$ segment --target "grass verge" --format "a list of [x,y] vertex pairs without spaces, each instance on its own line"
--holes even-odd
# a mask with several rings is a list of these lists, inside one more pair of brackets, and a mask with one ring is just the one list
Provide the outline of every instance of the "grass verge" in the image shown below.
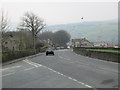
[[88,51],[94,51],[107,52],[111,52],[116,53],[120,53],[120,51],[118,50],[112,50],[100,49],[85,49]]

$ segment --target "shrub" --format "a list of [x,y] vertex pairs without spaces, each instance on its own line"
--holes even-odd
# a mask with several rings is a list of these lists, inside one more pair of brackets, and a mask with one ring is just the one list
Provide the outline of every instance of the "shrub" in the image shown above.
[[10,61],[11,60],[21,58],[26,56],[33,55],[35,53],[32,51],[10,51],[6,52],[2,52],[2,62]]

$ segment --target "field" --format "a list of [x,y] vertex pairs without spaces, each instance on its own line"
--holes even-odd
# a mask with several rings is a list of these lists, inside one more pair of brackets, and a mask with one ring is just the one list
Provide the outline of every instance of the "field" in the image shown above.
[[94,51],[107,52],[111,52],[116,53],[120,53],[120,51],[118,50],[112,50],[100,49],[85,49],[88,51]]

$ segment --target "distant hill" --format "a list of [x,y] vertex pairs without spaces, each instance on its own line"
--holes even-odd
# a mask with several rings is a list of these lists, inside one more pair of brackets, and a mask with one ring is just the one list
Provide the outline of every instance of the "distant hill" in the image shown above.
[[56,32],[54,31],[62,30],[66,30],[71,36],[71,38],[82,38],[84,37],[88,39],[88,40],[93,42],[94,41],[105,41],[109,43],[113,43],[116,44],[118,39],[118,25],[117,20],[112,20],[108,21],[100,21],[96,22],[98,21],[94,22],[83,22],[79,23],[65,24],[55,25],[46,27],[46,30]]

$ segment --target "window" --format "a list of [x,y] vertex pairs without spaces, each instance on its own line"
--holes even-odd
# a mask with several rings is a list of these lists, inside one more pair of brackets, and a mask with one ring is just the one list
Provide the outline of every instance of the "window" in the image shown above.
[[13,52],[15,48],[13,46]]
[[5,42],[6,45],[8,42]]

